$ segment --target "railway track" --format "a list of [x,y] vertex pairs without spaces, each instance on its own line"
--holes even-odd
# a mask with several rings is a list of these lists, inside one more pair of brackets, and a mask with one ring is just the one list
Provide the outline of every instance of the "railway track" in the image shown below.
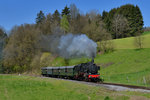
[[110,83],[102,82],[104,83],[99,82],[95,83],[96,82],[89,82],[74,80],[66,79],[58,78],[48,77],[44,77],[47,78],[51,78],[61,80],[70,81],[80,83],[86,84],[94,86],[99,86],[104,87],[111,90],[120,91],[134,91],[145,92],[149,92],[150,94],[150,87],[139,86],[131,85],[116,83]]
[[142,92],[146,92],[150,93],[150,87],[137,86],[133,85],[129,85],[116,83],[100,83],[88,82],[80,81],[70,80],[68,81],[72,81],[85,84],[96,86],[104,87],[110,90],[117,91],[131,91]]
[[116,86],[120,86],[134,89],[139,89],[150,90],[150,87],[139,86],[131,85],[124,84],[114,83],[97,83],[99,84],[112,85]]

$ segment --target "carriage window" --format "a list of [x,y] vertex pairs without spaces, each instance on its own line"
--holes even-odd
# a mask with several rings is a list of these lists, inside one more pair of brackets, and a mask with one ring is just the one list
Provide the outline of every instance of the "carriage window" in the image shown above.
[[69,69],[65,69],[65,72],[69,72],[67,70]]

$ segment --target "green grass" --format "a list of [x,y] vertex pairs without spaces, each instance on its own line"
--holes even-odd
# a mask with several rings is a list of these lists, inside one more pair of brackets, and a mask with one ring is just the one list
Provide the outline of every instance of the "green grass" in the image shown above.
[[[108,97],[112,100],[127,100],[135,98],[141,98],[141,100],[146,98],[150,98],[150,94],[145,93],[133,92],[117,92],[108,90],[104,88],[100,87],[91,86],[77,83],[60,80],[44,78],[39,78],[24,76],[4,75],[0,75],[0,100],[89,100],[103,100]],[[109,82],[120,83],[136,85],[146,86],[150,87],[150,36],[150,32],[148,32],[143,34],[144,40],[144,49],[139,50],[135,49],[134,44],[134,37],[113,40],[115,47],[116,51],[105,54],[99,55],[99,53],[95,59],[95,63],[101,66],[101,71],[100,69],[101,77],[103,77],[105,81],[105,82]],[[59,57],[54,57],[50,54],[48,53],[44,53],[41,58],[41,63],[40,61],[41,66],[65,66],[66,64],[65,60],[63,58]],[[68,61],[68,65],[74,65],[90,61],[90,59],[85,58],[82,58],[78,59],[71,59]]]
[[[102,77],[104,78],[105,82],[109,82],[120,83],[136,85],[147,86],[149,87],[150,85],[150,48],[147,48],[139,50],[135,49],[127,49],[117,50],[113,52],[105,54],[99,55],[99,53],[95,59],[95,62],[96,64],[101,66],[101,68],[100,72]],[[59,57],[59,58],[54,59],[49,65],[50,66],[66,66],[65,61],[64,59]],[[69,61],[69,65],[74,65],[79,64],[81,63],[90,61],[90,59],[82,58],[78,59],[70,59]]]
[[104,100],[107,96],[111,99],[109,100],[128,100],[131,98],[138,98],[139,96],[143,98],[150,98],[150,96],[148,93],[132,92],[120,92],[112,91],[105,89],[101,87],[92,86],[84,84],[76,83],[77,82],[72,82],[61,80],[52,79],[48,78],[41,78],[25,76],[7,75],[0,75],[0,100]]
[[[109,82],[120,83],[136,85],[147,86],[149,87],[150,85],[150,48],[147,48],[139,50],[135,49],[127,49],[117,50],[113,52],[105,54],[99,55],[99,53],[95,59],[95,62],[96,64],[101,66],[101,70],[100,71],[101,75],[105,80],[105,82]],[[87,62],[91,60],[90,59],[82,58],[78,59],[70,59],[69,61],[69,65],[75,65],[83,62]],[[50,64],[54,66],[57,66],[62,65],[60,66],[65,66],[65,63],[63,58],[55,58]]]
[[99,65],[101,65],[101,76],[103,76],[106,82],[124,83],[129,84],[139,85],[146,86],[150,86],[150,49],[142,49],[140,50],[132,49],[124,50],[118,50],[111,53],[100,55],[97,56],[95,60],[95,62]]
[[[134,38],[136,37],[130,37],[128,38],[118,39],[114,39],[113,41],[115,49],[136,49],[136,47],[134,43],[135,39]],[[141,37],[143,37],[143,48],[150,48],[150,44],[149,46],[150,42],[150,32],[146,32],[142,34],[145,34]]]
[[[101,66],[101,70],[100,72],[102,77],[104,78],[105,82],[109,82],[120,83],[136,85],[146,86],[150,87],[150,32],[145,32],[147,33],[143,33],[144,41],[144,49],[139,50],[134,47],[134,37],[132,37],[120,39],[113,40],[113,41],[116,46],[115,50],[116,51],[105,54],[97,55],[97,57],[95,59],[95,63]],[[59,57],[57,57],[47,64],[50,66],[66,66],[65,60],[63,58]],[[68,61],[68,65],[74,65],[90,61],[90,59],[85,58],[82,58],[78,59],[71,59]],[[44,56],[43,57],[44,59]],[[46,61],[47,63],[47,60]]]
[[150,31],[145,31],[145,33],[144,31],[142,35],[145,35],[150,34]]
[[95,59],[98,64],[102,65],[101,73],[104,78],[106,82],[111,82],[129,84],[146,86],[150,87],[150,32],[144,32],[143,35],[143,48],[145,48],[146,49],[137,50],[135,46],[134,45],[134,37],[125,38],[121,39],[117,39],[113,40],[115,47],[116,51],[115,51],[111,53],[100,55],[98,55],[96,59]]

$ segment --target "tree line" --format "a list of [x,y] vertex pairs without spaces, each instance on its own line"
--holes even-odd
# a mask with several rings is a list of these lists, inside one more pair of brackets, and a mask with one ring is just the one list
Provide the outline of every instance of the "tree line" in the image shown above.
[[[136,36],[137,34],[141,34],[143,30],[143,18],[140,10],[138,6],[130,5],[131,4],[124,5],[118,8],[115,8],[109,11],[110,12],[103,11],[102,15],[96,10],[92,10],[88,12],[85,14],[81,13],[79,9],[77,8],[75,4],[71,4],[70,7],[66,6],[62,9],[61,13],[57,10],[56,9],[53,13],[49,13],[45,15],[43,11],[39,11],[35,20],[36,24],[23,24],[19,26],[14,26],[10,32],[9,36],[8,37],[4,31],[5,30],[0,31],[0,37],[3,37],[4,42],[0,44],[3,44],[2,48],[0,52],[2,55],[0,63],[1,64],[0,69],[1,70],[2,70],[6,73],[14,73],[18,72],[21,73],[27,71],[32,71],[36,69],[40,69],[40,58],[43,51],[41,45],[40,46],[41,40],[42,42],[41,38],[44,34],[44,36],[51,35],[55,33],[60,32],[63,34],[71,33],[76,34],[81,34],[79,33],[85,34],[90,38],[96,42],[100,42],[100,47],[99,45],[98,51],[102,51],[106,52],[113,49],[112,45],[110,42],[111,39],[128,37],[129,36]],[[3,36],[4,34],[5,38]],[[58,30],[60,29],[61,31]]]
[[143,18],[142,14],[138,6],[136,4],[136,6],[129,4],[125,5],[124,5],[118,8],[115,8],[109,11],[110,12],[103,11],[102,16],[103,21],[105,22],[107,31],[109,31],[112,35],[113,38],[122,38],[131,36],[135,36],[140,33],[140,35],[143,31],[143,24],[144,26]]
[[[63,29],[65,33],[69,32],[76,33],[82,33],[86,34],[95,41],[100,41],[101,39],[100,35],[104,36],[103,35],[103,33],[111,35],[111,36],[113,39],[118,38],[122,38],[131,36],[135,36],[138,34],[143,32],[143,24],[144,26],[143,17],[139,7],[137,5],[135,6],[130,4],[124,5],[120,7],[111,9],[109,12],[104,11],[103,10],[102,15],[96,10],[92,10],[88,12],[85,14],[80,13],[79,9],[77,8],[75,4],[71,4],[70,7],[65,6],[65,7],[60,14],[57,9],[53,14],[49,13],[48,15],[44,15],[44,14],[41,10],[37,15],[36,22],[37,24],[41,24],[43,28],[44,26],[46,27],[42,29],[44,33],[52,33],[52,29],[54,29],[54,27],[59,26]],[[46,26],[49,27],[50,27],[51,24],[51,29],[47,30]]]

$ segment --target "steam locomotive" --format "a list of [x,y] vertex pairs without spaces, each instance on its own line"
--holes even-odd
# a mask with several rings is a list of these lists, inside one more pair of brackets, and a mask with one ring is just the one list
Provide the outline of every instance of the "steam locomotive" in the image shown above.
[[100,66],[98,66],[95,64],[94,63],[94,59],[91,60],[93,61],[86,63],[82,63],[78,65],[72,66],[55,67],[45,67],[41,68],[42,74],[44,76],[50,77],[54,77],[65,78],[78,80],[85,81],[92,81],[97,82],[102,81],[104,80],[100,78],[100,73],[99,75],[98,70],[100,70]]

